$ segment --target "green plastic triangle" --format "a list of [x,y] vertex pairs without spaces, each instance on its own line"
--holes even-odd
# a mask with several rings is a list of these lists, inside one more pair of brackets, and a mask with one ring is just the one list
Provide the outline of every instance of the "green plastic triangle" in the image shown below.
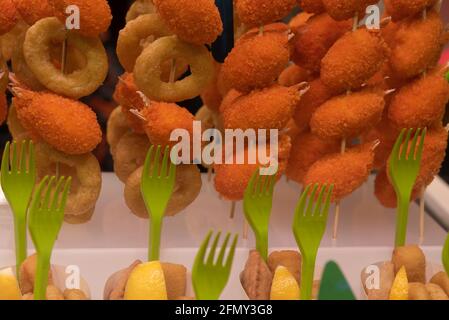
[[318,300],[356,300],[356,299],[347,281],[340,268],[334,261],[331,261],[326,264],[322,277],[318,298]]

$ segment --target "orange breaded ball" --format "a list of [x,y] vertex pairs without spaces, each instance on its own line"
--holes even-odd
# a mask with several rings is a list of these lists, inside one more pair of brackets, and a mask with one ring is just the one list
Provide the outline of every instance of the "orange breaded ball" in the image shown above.
[[378,33],[371,32],[366,29],[359,29],[354,32],[347,33],[335,43],[322,60],[321,65],[321,72],[320,76],[323,83],[331,88],[344,90],[357,89],[379,71],[382,67],[387,58],[389,51],[388,47]]
[[49,0],[13,0],[16,8],[22,18],[28,25],[32,25],[38,21],[44,18],[53,16],[53,10],[49,3]]
[[309,71],[297,65],[293,64],[292,64],[282,71],[283,72],[279,75],[278,82],[280,85],[289,87],[309,80],[311,76]]
[[422,13],[425,8],[428,8],[436,4],[437,0],[384,0],[386,10],[387,14],[391,16],[394,21],[400,20],[408,17],[412,17],[420,13]]
[[393,125],[398,129],[407,128],[415,128],[428,126],[442,119],[444,114],[446,105],[449,99],[449,84],[444,77],[437,73],[433,73],[409,83],[402,87],[393,98],[389,109],[388,116]]
[[58,150],[70,155],[75,155],[84,154],[92,151],[102,141],[102,131],[97,121],[96,114],[86,105],[80,102],[59,96],[52,93],[42,92],[38,93],[22,89],[14,88],[15,96],[13,100],[16,107],[18,117],[23,126],[33,134]]
[[288,24],[291,30],[295,30],[301,27],[306,24],[309,19],[313,16],[313,14],[305,12],[300,12],[300,13],[293,17],[289,22],[289,24]]
[[248,28],[258,27],[281,19],[288,15],[295,6],[296,4],[296,0],[238,0],[235,4],[235,10],[241,22]]
[[291,59],[298,65],[313,72],[319,72],[322,59],[337,40],[347,32],[351,30],[352,24],[350,20],[338,22],[333,19],[327,14],[323,13],[309,18],[306,24],[294,30],[295,34],[294,43],[295,49]]
[[326,10],[325,8],[322,0],[298,0],[298,5],[306,12],[310,13],[319,14],[325,11]]
[[345,20],[354,17],[357,13],[360,20],[365,16],[365,11],[367,6],[378,3],[378,0],[322,0],[323,3],[326,10],[330,16],[337,20]]
[[290,55],[287,44],[274,35],[270,33],[246,40],[235,47],[227,57],[221,69],[220,76],[225,87],[235,89],[243,93],[247,93],[254,89],[267,87],[275,81],[288,64]]
[[243,96],[242,93],[241,93],[234,89],[231,89],[224,97],[220,106],[219,111],[220,113],[224,113],[226,109],[232,105],[236,100]]
[[153,2],[156,4],[157,11],[170,30],[179,37],[183,41],[199,45],[208,44],[213,43],[223,31],[223,25],[221,19],[220,13],[213,0],[158,0]]
[[16,24],[18,20],[18,13],[14,4],[12,0],[0,0],[0,35],[4,34],[10,31]]
[[363,184],[368,178],[373,167],[374,159],[373,144],[367,144],[361,146],[355,147],[348,150],[343,154],[339,153],[328,155],[315,162],[308,171],[304,179],[304,185],[319,183],[320,184],[334,184],[332,198],[332,202],[337,202],[349,195]]
[[258,91],[257,90],[236,100],[223,111],[223,115],[224,125],[226,129],[280,129],[284,128],[291,118],[294,110],[300,98],[300,90],[296,87],[284,87],[277,85]]
[[320,159],[329,154],[338,152],[340,149],[340,141],[323,140],[309,132],[304,132],[296,136],[293,140],[290,155],[286,172],[287,177],[292,180],[302,184],[305,176],[308,171],[313,164]]
[[67,18],[66,9],[69,5],[74,5],[78,7],[80,11],[80,30],[77,31],[82,35],[89,37],[96,37],[107,31],[111,23],[112,17],[111,10],[107,1],[105,0],[48,0],[54,11],[55,16],[63,23],[65,23]]
[[367,89],[362,91],[353,93],[349,95],[344,94],[333,98],[329,100],[319,107],[312,116],[310,124],[312,132],[322,139],[343,139],[356,137],[363,132],[379,123],[385,106],[384,95],[383,91]]

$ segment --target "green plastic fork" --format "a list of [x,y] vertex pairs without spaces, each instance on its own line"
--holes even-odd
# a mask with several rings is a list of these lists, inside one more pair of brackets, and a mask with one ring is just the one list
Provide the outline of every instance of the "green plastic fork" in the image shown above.
[[442,251],[442,259],[443,265],[447,274],[449,274],[449,233],[446,239],[445,244]]
[[150,219],[150,230],[148,254],[148,261],[154,261],[159,260],[162,226],[164,215],[169,201],[174,191],[176,171],[176,167],[170,159],[170,148],[166,145],[162,161],[161,160],[161,145],[155,147],[153,144],[148,151],[144,166],[141,182],[141,191]]
[[29,211],[29,229],[37,254],[37,263],[34,290],[34,300],[46,300],[46,291],[52,251],[63,222],[65,208],[72,178],[68,178],[62,177],[58,179],[54,176],[50,178],[47,175],[40,183],[36,190],[31,203]]
[[266,261],[268,256],[268,231],[270,218],[272,207],[273,194],[276,176],[276,174],[268,176],[261,176],[258,168],[253,174],[251,179],[245,191],[244,198],[244,210],[245,216],[255,235],[256,241],[256,248],[264,260]]
[[196,256],[192,270],[192,281],[197,300],[218,300],[228,281],[230,275],[238,239],[238,235],[235,235],[227,257],[224,263],[224,258],[231,235],[230,233],[227,234],[219,252],[218,259],[216,256],[216,250],[222,232],[218,232],[213,242],[206,261],[205,257],[208,245],[213,233],[214,232],[210,231],[203,242]]
[[[406,241],[407,226],[408,222],[409,205],[412,192],[414,185],[419,173],[422,155],[426,133],[427,129],[403,129],[397,139],[389,159],[389,175],[397,196],[397,201],[398,205],[397,214],[395,242],[396,247],[405,245]],[[412,141],[410,141],[413,131],[416,131]],[[419,137],[421,137],[418,148],[417,147]],[[403,138],[406,133],[405,140]]]
[[[301,300],[310,300],[312,297],[312,291],[315,265],[317,253],[326,228],[329,210],[332,191],[334,186],[330,184],[329,188],[325,183],[321,188],[319,184],[313,184],[306,187],[299,200],[295,213],[293,225],[293,232],[297,243],[302,255],[302,267],[300,289],[300,296]],[[317,199],[316,195],[319,188],[321,189]]]
[[36,170],[34,146],[32,141],[22,141],[20,151],[17,142],[13,142],[12,145],[8,141],[5,147],[2,160],[1,169],[1,184],[6,198],[11,208],[14,217],[15,239],[16,265],[17,275],[19,275],[18,271],[22,263],[27,258],[27,234],[26,230],[27,218],[27,210],[36,181]]

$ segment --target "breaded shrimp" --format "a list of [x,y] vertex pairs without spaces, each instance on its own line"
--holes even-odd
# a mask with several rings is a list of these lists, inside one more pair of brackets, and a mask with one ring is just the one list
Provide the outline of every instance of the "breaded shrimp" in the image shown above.
[[332,202],[337,202],[350,194],[362,185],[368,178],[373,167],[374,159],[373,144],[366,144],[361,146],[355,147],[348,150],[344,154],[336,153],[326,156],[314,163],[308,171],[304,179],[304,185],[319,183],[320,184],[334,184],[332,198]]
[[293,64],[292,64],[282,71],[283,72],[279,75],[278,82],[281,86],[292,86],[309,80],[311,76],[309,71],[297,65]]
[[2,35],[8,32],[13,29],[17,22],[19,17],[15,6],[12,0],[0,0],[0,35]]
[[366,29],[359,29],[354,32],[347,33],[333,45],[321,62],[321,79],[326,86],[338,90],[344,90],[357,89],[380,70],[387,58],[389,51],[386,44],[379,35]]
[[235,4],[235,10],[241,22],[248,28],[258,27],[281,19],[288,15],[295,6],[296,4],[296,0],[238,0]]
[[327,12],[330,16],[336,20],[344,20],[349,19],[355,16],[357,13],[360,20],[365,16],[366,7],[372,4],[376,4],[379,0],[322,0],[322,1]]
[[53,10],[50,5],[48,0],[13,0],[15,6],[21,17],[28,25],[32,25],[38,21],[44,18],[53,16]]
[[291,30],[295,30],[301,27],[306,24],[306,23],[313,15],[312,13],[302,12],[300,12],[289,21],[289,24],[288,24]]
[[420,13],[426,8],[428,8],[436,4],[437,0],[384,0],[385,5],[385,9],[388,15],[392,17],[393,21],[397,21],[406,18],[415,16]]
[[287,177],[292,180],[302,184],[305,176],[308,171],[313,164],[320,159],[329,154],[336,153],[340,150],[340,142],[335,140],[323,140],[309,132],[302,132],[293,139],[290,155],[286,172]]
[[297,0],[298,4],[305,12],[310,13],[319,14],[325,11],[325,8],[322,0]]

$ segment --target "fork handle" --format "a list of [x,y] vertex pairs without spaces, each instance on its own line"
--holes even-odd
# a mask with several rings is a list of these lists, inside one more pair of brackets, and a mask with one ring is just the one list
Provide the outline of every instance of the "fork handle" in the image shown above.
[[264,260],[265,261],[267,261],[268,255],[268,232],[257,232],[256,234],[255,232],[256,244],[256,248],[259,253]]
[[313,280],[314,276],[314,272],[316,259],[316,255],[312,258],[306,258],[303,254],[301,273],[300,296],[301,300],[311,300],[312,298]]
[[18,279],[21,272],[19,272],[21,264],[24,262],[27,257],[27,233],[26,226],[27,228],[26,219],[26,215],[14,215],[15,240],[16,265],[16,274]]
[[46,300],[46,291],[48,283],[48,278],[50,266],[50,259],[51,255],[46,253],[37,253],[37,264],[35,281],[34,288],[34,300]]
[[161,236],[163,217],[159,218],[151,218],[150,223],[150,233],[149,240],[150,238],[149,247],[148,260],[151,261],[158,261],[160,256],[160,252]]
[[405,245],[406,241],[407,228],[408,222],[409,206],[410,194],[408,197],[402,196],[398,196],[397,220],[396,223],[395,246],[397,247]]

